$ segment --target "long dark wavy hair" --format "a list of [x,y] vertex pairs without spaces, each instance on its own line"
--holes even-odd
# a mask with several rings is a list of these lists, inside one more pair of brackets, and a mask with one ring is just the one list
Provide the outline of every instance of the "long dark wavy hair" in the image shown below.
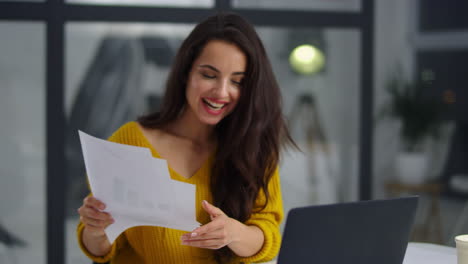
[[[218,145],[210,181],[211,192],[214,204],[230,217],[242,222],[248,220],[254,210],[254,203],[260,191],[265,192],[266,202],[260,210],[264,209],[268,202],[269,194],[267,186],[278,165],[281,147],[286,143],[291,143],[295,145],[288,132],[281,108],[281,94],[263,45],[252,25],[240,16],[232,13],[220,13],[208,18],[196,26],[182,44],[176,56],[166,84],[166,91],[160,111],[138,118],[139,123],[146,128],[160,128],[177,119],[184,110],[186,105],[186,89],[188,77],[193,63],[200,54],[204,46],[211,40],[221,40],[235,45],[243,51],[247,58],[247,69],[243,80],[238,104],[233,111],[216,125],[215,129]],[[217,261],[224,261],[234,256],[227,246],[215,253]]]

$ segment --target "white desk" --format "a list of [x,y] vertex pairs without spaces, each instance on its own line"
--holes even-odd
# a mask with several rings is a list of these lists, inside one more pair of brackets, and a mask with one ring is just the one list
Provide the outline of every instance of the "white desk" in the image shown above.
[[426,243],[422,243],[410,242],[407,248],[403,264],[457,264],[457,257],[456,248]]
[[[403,263],[404,264],[457,264],[456,248],[426,243],[422,243],[410,242],[408,245]],[[276,260],[268,262],[262,264],[276,264]]]

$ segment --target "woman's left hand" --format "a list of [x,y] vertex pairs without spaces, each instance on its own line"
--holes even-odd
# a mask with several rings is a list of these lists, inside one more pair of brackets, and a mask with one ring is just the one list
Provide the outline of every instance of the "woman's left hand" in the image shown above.
[[211,249],[218,249],[238,240],[238,235],[242,230],[245,225],[229,217],[221,210],[205,201],[203,201],[202,204],[203,209],[209,214],[212,221],[194,230],[190,233],[187,233],[182,236],[182,244],[195,247]]

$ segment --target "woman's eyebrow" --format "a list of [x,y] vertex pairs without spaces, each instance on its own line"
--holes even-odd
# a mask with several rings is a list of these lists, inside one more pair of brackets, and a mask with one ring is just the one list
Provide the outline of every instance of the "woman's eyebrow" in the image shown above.
[[220,73],[220,71],[218,69],[211,65],[205,64],[203,65],[199,65],[200,68],[208,68],[216,72]]
[[[216,72],[220,73],[220,70],[219,70],[215,67],[211,65],[207,64],[202,64],[204,65],[199,65],[200,68],[208,68]],[[235,72],[231,75],[245,75],[245,72]]]

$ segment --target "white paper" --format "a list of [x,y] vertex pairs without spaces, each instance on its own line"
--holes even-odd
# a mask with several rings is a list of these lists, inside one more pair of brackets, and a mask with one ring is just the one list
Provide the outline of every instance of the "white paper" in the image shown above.
[[181,230],[189,232],[201,225],[196,221],[195,202],[195,185],[172,180],[169,173],[168,166],[165,160],[152,157],[150,150],[145,148],[121,144],[99,139],[79,131],[80,139],[87,173],[93,196],[106,204],[105,212],[110,213],[115,221],[104,230],[111,244],[126,229],[136,226],[158,226]]

